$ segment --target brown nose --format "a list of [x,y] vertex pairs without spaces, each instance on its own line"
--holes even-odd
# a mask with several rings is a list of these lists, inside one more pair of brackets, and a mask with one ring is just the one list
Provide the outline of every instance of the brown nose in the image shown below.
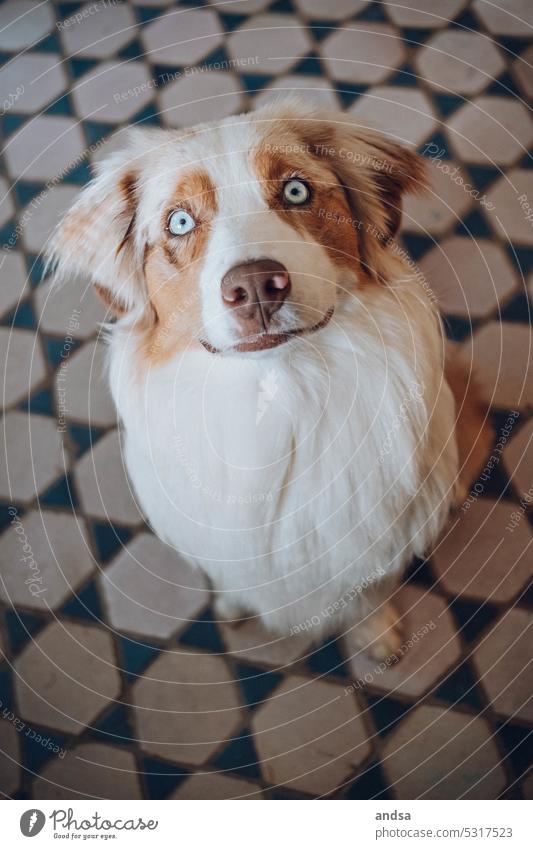
[[266,331],[273,314],[279,310],[291,289],[290,277],[285,267],[275,260],[264,259],[233,266],[222,279],[221,290],[223,302],[235,312],[235,317],[246,334],[253,334]]

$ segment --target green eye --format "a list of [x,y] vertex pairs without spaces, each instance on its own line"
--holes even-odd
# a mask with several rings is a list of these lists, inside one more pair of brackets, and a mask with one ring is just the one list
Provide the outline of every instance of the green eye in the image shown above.
[[196,227],[196,222],[192,217],[185,209],[178,209],[171,213],[168,222],[168,230],[173,235],[180,236],[186,234]]
[[291,179],[284,184],[283,191],[284,199],[289,203],[295,205],[301,205],[307,201],[310,193],[307,184],[301,180],[297,179]]

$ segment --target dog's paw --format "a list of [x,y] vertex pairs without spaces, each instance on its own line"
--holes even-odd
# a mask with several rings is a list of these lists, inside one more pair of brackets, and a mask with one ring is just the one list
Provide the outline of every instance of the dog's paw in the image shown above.
[[394,606],[390,603],[385,603],[381,607],[353,629],[352,634],[355,642],[368,656],[379,662],[390,660],[398,662],[401,656],[400,652],[403,642],[403,630]]

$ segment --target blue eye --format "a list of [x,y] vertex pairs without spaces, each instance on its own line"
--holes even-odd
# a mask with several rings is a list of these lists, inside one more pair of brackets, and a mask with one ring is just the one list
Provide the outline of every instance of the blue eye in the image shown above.
[[168,230],[172,235],[181,236],[186,234],[196,227],[196,222],[192,217],[185,209],[178,209],[171,213],[168,222]]
[[284,199],[288,202],[295,205],[300,205],[306,202],[309,197],[309,189],[306,183],[298,179],[291,179],[284,184],[283,191]]

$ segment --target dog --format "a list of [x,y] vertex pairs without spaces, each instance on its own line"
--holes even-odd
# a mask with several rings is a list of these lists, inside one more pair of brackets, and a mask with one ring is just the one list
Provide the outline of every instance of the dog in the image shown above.
[[123,428],[125,463],[140,506],[155,533],[208,576],[217,594],[216,614],[231,622],[257,616],[271,633],[288,636],[300,623],[313,622],[316,641],[350,628],[357,642],[379,660],[393,654],[403,639],[388,595],[414,557],[423,557],[437,541],[451,510],[481,466],[491,432],[468,375],[445,362],[445,346],[435,297],[397,240],[404,193],[424,191],[427,178],[425,161],[417,154],[343,116],[289,101],[183,131],[129,129],[123,150],[110,154],[53,234],[48,255],[60,284],[74,273],[89,275],[115,320],[109,329],[109,375],[112,394]]

